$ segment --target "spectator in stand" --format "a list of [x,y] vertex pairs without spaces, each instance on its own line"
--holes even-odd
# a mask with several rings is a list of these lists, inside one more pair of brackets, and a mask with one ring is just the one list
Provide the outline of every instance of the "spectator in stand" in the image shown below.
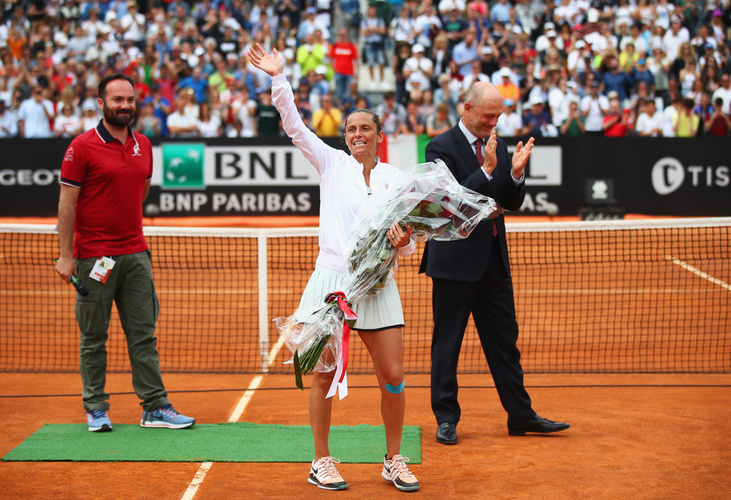
[[536,94],[531,97],[530,104],[532,109],[523,115],[523,126],[519,134],[523,136],[527,135],[535,137],[554,137],[558,135],[558,130],[552,125],[550,113],[545,108],[545,100],[540,94]]
[[563,121],[559,129],[561,136],[576,137],[583,135],[585,131],[584,119],[579,110],[579,103],[577,100],[573,100],[569,103],[568,114],[567,116]]
[[41,86],[37,85],[33,88],[31,97],[21,102],[18,114],[18,128],[20,137],[25,138],[46,138],[54,136],[50,126],[56,118],[53,102],[45,97],[46,91]]
[[6,138],[15,137],[18,133],[18,121],[16,116],[11,111],[7,110],[5,100],[0,99],[0,138]]
[[680,47],[683,42],[689,42],[690,38],[688,30],[682,26],[682,20],[677,16],[673,16],[671,20],[670,29],[665,34],[662,39],[663,47],[664,51],[668,56],[671,63],[677,58],[680,53]]
[[501,80],[499,84],[495,86],[505,100],[510,100],[516,103],[520,100],[520,95],[521,93],[519,87],[511,80],[512,72],[509,67],[502,67],[497,73]]
[[227,89],[227,80],[234,77],[228,70],[226,62],[224,59],[220,59],[215,63],[216,70],[208,79],[208,88],[214,88],[221,93]]
[[715,108],[712,103],[712,96],[707,92],[701,91],[700,99],[694,108],[694,112],[699,116],[699,126],[696,135],[698,136],[707,135],[707,132],[705,128],[705,124],[713,113]]
[[55,117],[53,129],[55,136],[65,138],[71,138],[76,136],[82,131],[80,119],[75,113],[75,108],[73,103],[66,103],[63,107],[60,114]]
[[177,90],[189,88],[193,90],[196,100],[199,104],[207,100],[208,90],[208,80],[204,78],[200,67],[194,67],[189,77],[182,78],[177,86]]
[[401,8],[397,16],[390,23],[388,32],[390,37],[396,44],[401,43],[408,43],[410,46],[414,44],[417,32],[416,30],[417,26],[415,21],[411,16],[409,9],[405,8]]
[[720,98],[722,102],[722,111],[725,115],[729,115],[731,111],[731,77],[727,71],[721,77],[720,81],[721,83],[721,87],[715,90],[713,94],[713,99],[714,103]]
[[331,93],[327,93],[321,97],[321,108],[312,113],[312,127],[316,135],[320,137],[334,137],[338,136],[343,117],[342,113],[338,108],[334,106],[334,99]]
[[603,118],[602,127],[605,137],[625,137],[631,134],[631,129],[627,115],[621,107],[621,101],[619,95],[616,91],[610,91],[607,97],[609,101],[609,109],[607,113]]
[[580,105],[580,109],[585,122],[585,133],[593,135],[604,135],[602,126],[604,116],[609,112],[609,102],[606,96],[598,94],[600,85],[597,81],[592,81],[590,85],[590,93],[582,98]]
[[490,77],[482,72],[482,66],[480,61],[474,61],[472,64],[472,72],[466,76],[463,81],[463,93],[466,93],[470,86],[476,82],[481,81],[490,82]]
[[473,28],[468,28],[463,40],[456,44],[452,52],[452,60],[455,61],[459,68],[459,72],[463,78],[470,74],[472,70],[471,62],[479,61],[476,39],[476,30]]
[[452,90],[450,86],[450,77],[446,74],[442,74],[438,76],[439,87],[433,92],[434,102],[437,107],[442,103],[446,103],[449,107],[449,114],[452,121],[456,123],[460,115],[459,111],[460,107],[460,93]]
[[610,54],[605,57],[603,62],[606,66],[606,71],[602,77],[603,93],[608,96],[611,91],[617,92],[621,104],[628,98],[628,91],[632,86],[632,81],[629,75],[620,68],[618,59],[614,54]]
[[434,70],[433,63],[429,58],[425,57],[425,48],[421,45],[417,43],[412,48],[412,55],[405,60],[402,71],[403,76],[405,79],[405,90],[410,93],[412,89],[409,79],[420,82],[420,90],[429,89]]
[[492,46],[488,45],[482,45],[479,51],[480,55],[481,68],[481,72],[490,77],[490,81],[492,81],[492,77],[495,72],[499,71],[500,68],[495,57],[495,50]]
[[519,136],[523,127],[523,121],[521,116],[516,111],[516,101],[509,99],[504,99],[504,112],[499,116],[496,128],[498,137],[512,137]]
[[[385,56],[386,27],[383,19],[376,15],[377,11],[374,5],[368,6],[368,16],[361,21],[361,33],[364,39],[365,63],[369,71],[371,88],[383,87],[384,83],[384,72],[386,63]],[[378,65],[380,72],[378,80],[375,76],[374,67]]]
[[348,39],[348,30],[343,28],[338,31],[338,39],[336,43],[331,45],[329,55],[334,72],[335,80],[335,95],[337,99],[338,105],[341,105],[348,93],[350,83],[358,73],[358,50],[355,44]]
[[271,88],[262,90],[259,95],[258,103],[255,115],[257,120],[257,132],[259,137],[276,137],[281,135],[282,127],[281,116],[272,102]]
[[425,131],[426,117],[419,113],[419,102],[414,100],[409,100],[406,107],[407,114],[404,122],[401,126],[400,131],[401,134],[410,135],[422,135]]
[[451,52],[448,46],[448,39],[445,33],[442,31],[435,37],[430,55],[430,59],[433,67],[432,87],[436,89],[439,85],[438,78],[447,71],[448,66],[451,59]]
[[[442,4],[448,5],[449,1],[443,1],[439,3],[440,10],[442,13],[443,27],[448,40],[448,49],[451,53],[456,46],[462,41],[469,26],[462,16],[464,9],[460,9],[455,5],[446,11],[442,11]],[[474,26],[472,29],[475,30]]]
[[662,137],[662,117],[656,110],[656,104],[654,99],[647,100],[644,108],[644,112],[639,115],[636,125],[636,134],[640,137]]
[[296,55],[296,63],[300,66],[302,75],[307,75],[310,71],[314,70],[319,66],[323,64],[326,57],[326,54],[322,45],[315,43],[314,34],[311,33],[306,35],[302,43],[297,50]]
[[407,61],[411,58],[411,46],[407,43],[403,42],[397,44],[394,50],[394,55],[392,63],[392,69],[395,79],[395,94],[397,102],[402,103],[407,100],[408,93],[406,89],[406,77],[404,73],[404,69]]
[[196,118],[185,112],[186,99],[182,97],[178,97],[175,102],[175,111],[170,114],[167,118],[167,125],[170,137],[182,138],[197,137]]
[[240,99],[233,103],[232,104],[232,112],[234,119],[240,120],[242,124],[242,131],[243,137],[255,137],[257,133],[256,120],[256,115],[257,103],[254,99],[250,98],[250,94],[247,87],[242,87],[240,90]]
[[142,106],[141,113],[135,126],[135,132],[142,134],[149,138],[160,136],[162,128],[160,120],[155,114],[155,105],[149,100],[144,104]]
[[421,12],[415,20],[415,28],[416,42],[424,46],[428,53],[432,47],[433,40],[441,30],[442,26],[442,22],[438,15],[435,12],[435,8],[432,3],[425,3]]
[[728,137],[731,132],[731,121],[728,115],[722,111],[723,103],[722,98],[717,98],[714,102],[712,112],[703,125],[707,135],[715,137]]
[[696,69],[696,63],[694,58],[691,55],[685,62],[685,66],[680,70],[679,74],[680,92],[684,98],[689,98],[693,90],[696,82],[699,78]]
[[143,106],[150,101],[154,107],[154,116],[160,120],[161,128],[160,135],[164,137],[168,136],[169,132],[167,126],[167,118],[171,111],[171,104],[170,100],[162,96],[160,85],[157,83],[153,83],[150,88],[151,90],[151,96],[143,101]]
[[223,127],[220,118],[212,114],[210,104],[207,102],[202,102],[199,106],[199,114],[195,122],[197,137],[210,138],[221,137],[223,132]]
[[694,111],[694,103],[692,99],[683,99],[680,103],[680,107],[673,120],[673,131],[675,137],[692,137],[696,136],[700,120],[699,116]]
[[383,133],[391,137],[397,137],[400,129],[406,118],[406,110],[404,106],[396,101],[394,92],[388,91],[384,93],[384,101],[377,108],[376,113],[381,119]]
[[360,108],[357,107],[357,100],[362,96],[365,100],[365,108],[362,109],[371,109],[370,101],[367,97],[359,92],[358,81],[357,79],[351,79],[349,83],[349,88],[348,93],[338,106],[346,117],[349,114],[353,111]]
[[583,39],[578,39],[575,43],[573,49],[567,54],[567,67],[568,75],[578,81],[587,71],[591,71],[591,51],[587,48],[586,43]]
[[329,31],[327,27],[323,26],[316,20],[317,10],[315,7],[308,7],[305,11],[305,19],[300,22],[297,33],[297,40],[301,43],[305,42],[307,35],[312,35],[317,28],[321,29],[325,38],[329,38]]
[[425,131],[428,136],[432,138],[448,130],[454,126],[455,122],[450,115],[450,105],[443,101],[436,106],[436,113],[427,116]]

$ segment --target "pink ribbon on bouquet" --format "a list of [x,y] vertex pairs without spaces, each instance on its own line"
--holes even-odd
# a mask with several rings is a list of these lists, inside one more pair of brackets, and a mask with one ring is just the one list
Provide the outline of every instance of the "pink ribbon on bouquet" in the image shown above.
[[342,344],[341,354],[336,367],[336,372],[326,397],[327,398],[334,396],[335,392],[339,390],[341,400],[348,395],[347,378],[347,369],[349,354],[349,344],[351,328],[357,319],[357,315],[352,310],[349,305],[343,292],[335,292],[328,294],[325,300],[328,303],[337,300],[338,307],[342,311],[344,318]]

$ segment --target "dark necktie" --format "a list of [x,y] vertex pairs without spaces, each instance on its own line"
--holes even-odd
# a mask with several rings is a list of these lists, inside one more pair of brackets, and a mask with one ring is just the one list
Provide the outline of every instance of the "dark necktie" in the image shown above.
[[[484,157],[482,151],[482,139],[477,139],[474,143],[475,147],[475,151],[477,159],[481,167],[484,163]],[[498,229],[495,221],[493,218],[493,237],[496,237],[498,234]]]

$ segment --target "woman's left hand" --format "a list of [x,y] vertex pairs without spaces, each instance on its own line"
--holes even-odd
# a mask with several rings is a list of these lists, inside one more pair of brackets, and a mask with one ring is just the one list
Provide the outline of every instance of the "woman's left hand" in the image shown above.
[[398,223],[394,223],[392,227],[388,231],[387,236],[392,245],[397,248],[405,246],[409,244],[411,237],[412,230],[410,226],[405,226],[406,230],[402,229]]

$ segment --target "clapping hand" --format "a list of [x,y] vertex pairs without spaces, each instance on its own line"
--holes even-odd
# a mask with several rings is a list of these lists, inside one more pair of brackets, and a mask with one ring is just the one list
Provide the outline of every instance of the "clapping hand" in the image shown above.
[[254,66],[264,71],[272,77],[283,73],[284,64],[279,56],[277,49],[272,49],[272,54],[267,53],[265,49],[258,43],[256,43],[249,49],[249,59]]
[[516,179],[520,179],[523,174],[523,170],[531,154],[534,143],[534,138],[530,137],[525,146],[522,141],[518,143],[512,158],[512,165],[513,177]]
[[496,155],[497,141],[496,130],[493,128],[486,144],[485,145],[485,152],[484,159],[483,168],[488,175],[492,175],[492,171],[493,172],[497,165],[497,159]]

